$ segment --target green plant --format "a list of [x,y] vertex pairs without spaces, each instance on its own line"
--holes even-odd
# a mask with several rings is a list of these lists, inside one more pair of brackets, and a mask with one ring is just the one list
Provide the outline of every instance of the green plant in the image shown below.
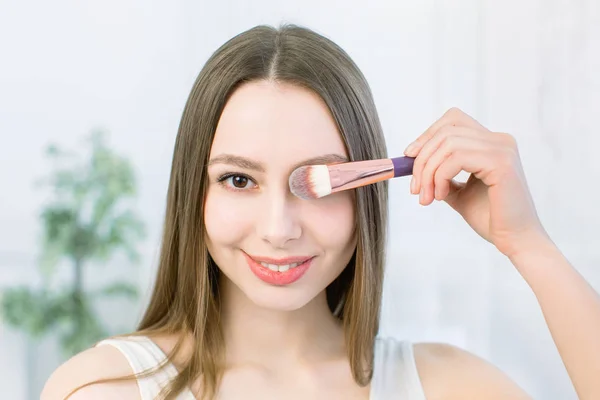
[[[93,310],[94,302],[101,297],[122,296],[134,299],[138,297],[137,288],[128,282],[118,281],[98,290],[86,291],[84,285],[84,276],[91,265],[107,262],[119,252],[123,252],[134,265],[139,258],[135,244],[144,237],[144,226],[133,210],[131,200],[136,196],[136,182],[133,169],[128,160],[117,154],[106,145],[104,132],[95,130],[89,138],[91,152],[82,162],[76,154],[64,151],[53,145],[47,147],[47,154],[54,165],[53,172],[40,182],[51,189],[51,199],[43,208],[40,216],[43,227],[43,239],[39,268],[43,279],[40,287],[17,287],[6,290],[0,299],[3,318],[7,324],[26,332],[34,338],[38,338],[52,331],[58,332],[62,349],[66,356],[77,353],[108,334]],[[71,284],[54,284],[57,270],[67,266],[73,271]]]

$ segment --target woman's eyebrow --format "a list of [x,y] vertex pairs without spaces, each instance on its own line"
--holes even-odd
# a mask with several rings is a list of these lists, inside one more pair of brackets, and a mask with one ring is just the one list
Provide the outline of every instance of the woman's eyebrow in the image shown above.
[[233,165],[245,169],[253,170],[261,172],[265,172],[265,168],[263,164],[248,158],[236,155],[228,154],[221,154],[209,160],[208,165],[209,166],[217,164],[222,164]]
[[[208,165],[209,166],[217,164],[224,164],[233,165],[245,169],[261,172],[265,172],[266,170],[264,164],[246,157],[230,154],[220,154],[209,160]],[[309,158],[298,163],[291,169],[295,169],[305,165],[332,164],[333,163],[348,162],[348,158],[342,154],[331,153]]]
[[303,161],[294,165],[293,169],[295,169],[305,165],[313,165],[328,164],[348,162],[349,161],[347,157],[339,154],[331,153],[310,158]]

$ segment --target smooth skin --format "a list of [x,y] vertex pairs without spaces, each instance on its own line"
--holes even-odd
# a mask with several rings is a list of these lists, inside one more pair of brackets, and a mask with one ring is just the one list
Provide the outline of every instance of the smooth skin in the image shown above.
[[[223,281],[226,297],[225,333],[228,345],[227,359],[232,368],[226,370],[221,390],[222,398],[368,399],[369,387],[361,388],[352,380],[342,344],[344,332],[328,311],[322,289],[341,267],[332,254],[346,255],[346,244],[322,237],[319,225],[323,209],[345,215],[350,204],[344,193],[328,196],[322,203],[295,199],[286,186],[289,167],[304,159],[343,151],[341,140],[325,104],[314,94],[298,87],[272,82],[256,82],[245,85],[234,97],[241,109],[228,109],[229,125],[237,127],[219,136],[224,150],[260,161],[265,167],[262,175],[244,170],[253,180],[247,188],[253,193],[231,191],[240,188],[212,186],[216,206],[235,201],[252,202],[253,210],[262,203],[255,196],[264,196],[264,203],[278,205],[251,214],[261,216],[256,221],[244,220],[243,231],[213,231],[211,244],[229,263],[225,269],[232,278]],[[435,198],[448,202],[483,237],[507,255],[534,291],[580,398],[585,400],[600,398],[600,387],[592,378],[600,376],[600,300],[590,286],[579,276],[549,239],[538,220],[522,171],[515,141],[509,135],[490,132],[460,110],[452,109],[424,133],[405,154],[416,157],[411,193],[423,193],[420,204],[429,205]],[[501,399],[526,399],[531,398],[502,372],[481,358],[451,345],[435,343],[419,343],[414,346],[418,372],[428,400]],[[259,282],[241,266],[236,249],[254,250],[267,244],[278,250],[313,252],[321,258],[306,279],[312,284],[298,287],[287,295],[272,288],[272,296],[264,296]],[[62,399],[72,388],[89,381],[132,373],[120,352],[108,345],[84,351],[63,364],[49,379],[42,394],[42,400]],[[140,399],[136,382],[91,385],[75,393],[70,399]],[[175,345],[176,336],[152,337],[165,353]],[[465,186],[451,180],[461,169],[473,174]],[[189,340],[181,356],[175,360],[175,366],[180,368],[191,351]],[[279,142],[277,158],[269,146],[274,141]],[[200,391],[196,381],[191,388],[196,395]],[[213,221],[216,227],[227,221]],[[257,120],[242,120],[253,115]]]

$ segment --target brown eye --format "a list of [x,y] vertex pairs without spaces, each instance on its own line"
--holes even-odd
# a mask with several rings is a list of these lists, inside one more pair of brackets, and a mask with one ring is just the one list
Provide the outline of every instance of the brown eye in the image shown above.
[[247,178],[243,176],[233,176],[232,179],[232,183],[234,187],[239,188],[245,188],[248,182],[248,178]]
[[256,185],[254,181],[250,177],[240,174],[229,173],[220,177],[218,180],[219,183],[229,189],[234,190],[244,190],[253,189]]

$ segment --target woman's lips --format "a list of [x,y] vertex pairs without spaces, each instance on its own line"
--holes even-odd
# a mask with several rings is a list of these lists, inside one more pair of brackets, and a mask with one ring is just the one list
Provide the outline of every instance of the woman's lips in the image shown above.
[[280,286],[291,284],[301,278],[312,264],[313,257],[308,257],[304,256],[298,257],[289,257],[280,259],[276,259],[265,257],[259,257],[249,256],[247,253],[243,252],[245,258],[252,272],[261,280],[269,284]]

